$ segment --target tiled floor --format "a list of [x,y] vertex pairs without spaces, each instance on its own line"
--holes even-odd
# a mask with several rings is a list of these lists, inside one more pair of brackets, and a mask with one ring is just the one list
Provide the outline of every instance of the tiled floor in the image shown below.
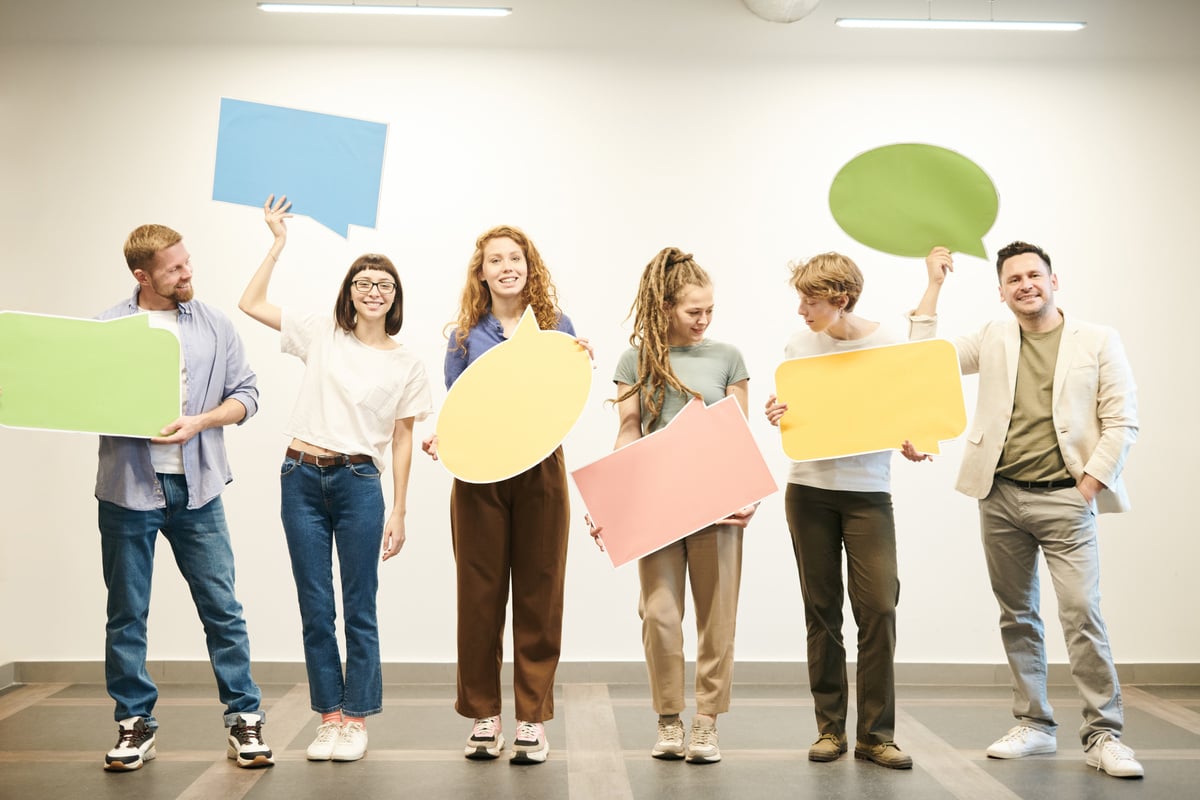
[[[827,765],[806,761],[805,750],[815,734],[808,688],[800,684],[737,685],[731,712],[719,718],[723,762],[704,766],[650,759],[655,723],[645,684],[566,683],[558,686],[557,717],[546,725],[553,752],[545,765],[524,767],[463,759],[460,749],[470,724],[452,712],[453,686],[440,684],[385,685],[385,713],[369,720],[370,750],[364,761],[348,764],[306,762],[303,754],[317,723],[303,684],[264,685],[268,742],[274,747],[278,765],[268,770],[240,770],[225,758],[221,711],[208,685],[163,684],[159,706],[158,758],[136,773],[112,774],[101,770],[101,755],[116,739],[109,698],[97,684],[26,684],[0,692],[0,799],[34,798],[198,798],[202,800],[303,800],[307,798],[569,798],[573,800],[763,798],[889,798],[911,800],[1018,798],[1056,800],[1154,797],[1181,800],[1200,794],[1200,686],[1125,686],[1126,742],[1135,749],[1147,772],[1145,780],[1117,780],[1086,766],[1075,735],[1079,704],[1072,686],[1056,687],[1052,694],[1061,722],[1058,754],[1015,761],[988,760],[984,748],[1009,727],[1009,691],[1006,687],[901,686],[897,741],[917,762],[912,772],[892,771],[848,757]],[[514,722],[503,720],[511,736]]]

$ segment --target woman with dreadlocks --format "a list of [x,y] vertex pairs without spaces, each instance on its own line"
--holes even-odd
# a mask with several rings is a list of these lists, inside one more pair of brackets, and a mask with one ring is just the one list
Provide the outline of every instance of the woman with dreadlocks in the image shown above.
[[[511,578],[513,600],[513,650],[516,727],[511,762],[534,765],[545,761],[550,750],[543,723],[553,717],[555,675],[560,653],[569,507],[563,452],[561,446],[540,463],[514,477],[484,485],[455,480],[451,494],[451,527],[457,577],[457,713],[475,720],[463,753],[469,759],[496,759],[503,749],[500,677],[505,616]],[[498,226],[479,235],[468,269],[457,319],[450,332],[444,367],[447,390],[471,363],[513,334],[526,308],[531,306],[540,328],[575,334],[570,320],[560,311],[552,278],[533,242],[518,227]],[[437,459],[436,436],[423,441],[423,451]]]
[[[657,741],[650,755],[663,759],[687,758],[690,763],[712,763],[720,760],[715,716],[728,710],[734,661],[733,646],[741,569],[743,529],[755,511],[750,506],[735,515],[681,539],[639,560],[640,595],[639,612],[643,622],[643,640],[654,707],[659,716]],[[645,268],[630,314],[635,320],[629,348],[620,358],[615,374],[620,424],[616,449],[663,427],[695,396],[710,405],[732,395],[746,414],[749,375],[737,348],[705,338],[713,313],[713,286],[706,272],[689,255],[673,247],[659,252]],[[686,748],[680,714],[684,708],[684,662],[682,624],[686,581],[690,579],[698,636],[695,695],[697,707]]]

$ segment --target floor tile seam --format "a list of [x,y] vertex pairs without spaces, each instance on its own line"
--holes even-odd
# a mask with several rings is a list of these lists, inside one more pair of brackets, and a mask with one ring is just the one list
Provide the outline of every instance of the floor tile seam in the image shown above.
[[[223,753],[220,757],[178,796],[178,800],[208,800],[219,797],[223,800],[241,800],[251,791],[267,770],[263,769],[246,770],[235,767],[230,759]],[[313,712],[308,707],[308,693],[306,684],[297,684],[266,708],[266,725],[263,738],[269,743],[275,736],[289,742],[298,735],[305,721],[311,718]]]
[[567,763],[568,790],[571,800],[633,800],[633,791],[624,760],[620,753],[620,740],[608,686],[604,683],[571,684],[564,687],[564,707],[566,751],[564,757]]
[[0,696],[0,720],[4,719],[46,701],[50,696],[69,687],[70,683],[47,683],[45,684],[26,684]]
[[1159,697],[1135,686],[1122,687],[1122,698],[1124,705],[1144,711],[1162,720],[1195,734],[1200,734],[1200,714],[1173,701]]
[[1020,797],[944,739],[902,709],[896,709],[897,739],[902,747],[913,756],[916,766],[931,776],[935,781],[959,800],[1020,800]]

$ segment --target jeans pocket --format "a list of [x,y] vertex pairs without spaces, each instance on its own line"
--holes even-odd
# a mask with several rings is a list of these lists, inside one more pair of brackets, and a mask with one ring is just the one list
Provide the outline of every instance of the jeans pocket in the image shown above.
[[369,462],[358,464],[350,464],[349,468],[352,474],[361,478],[371,478],[378,479],[382,476],[380,472],[373,462]]
[[299,463],[298,461],[290,457],[286,457],[283,462],[280,469],[280,477],[285,477],[295,470]]

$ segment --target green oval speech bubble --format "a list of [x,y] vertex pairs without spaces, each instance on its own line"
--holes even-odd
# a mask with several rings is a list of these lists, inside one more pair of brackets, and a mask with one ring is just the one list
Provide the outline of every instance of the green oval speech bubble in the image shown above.
[[909,143],[880,147],[862,153],[843,166],[834,179],[829,194],[830,209],[839,226],[855,240],[877,250],[904,257],[922,257],[939,244],[954,251],[987,258],[982,238],[994,223],[998,209],[998,197],[993,182],[979,166],[957,152],[933,145]]

